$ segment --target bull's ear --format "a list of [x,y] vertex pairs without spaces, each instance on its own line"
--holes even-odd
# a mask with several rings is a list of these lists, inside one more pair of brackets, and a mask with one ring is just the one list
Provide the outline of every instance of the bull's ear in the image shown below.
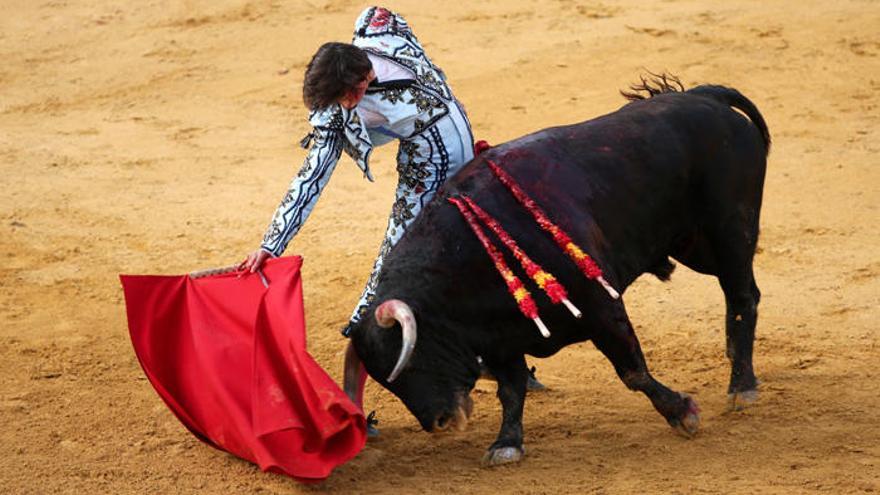
[[377,356],[381,356],[385,354],[385,349],[397,348],[393,345],[396,339],[390,332],[378,326],[374,320],[369,317],[365,317],[363,321],[353,327],[350,337],[355,348],[362,360],[375,360]]
[[375,324],[371,324],[368,322],[361,322],[352,326],[351,325],[351,330],[348,336],[357,349],[362,351],[374,341],[375,341],[375,334],[378,329]]
[[400,346],[400,334],[380,327],[373,321],[365,321],[364,324],[358,326],[351,334],[352,345],[362,364],[371,378],[386,387],[391,385],[385,381],[395,364]]

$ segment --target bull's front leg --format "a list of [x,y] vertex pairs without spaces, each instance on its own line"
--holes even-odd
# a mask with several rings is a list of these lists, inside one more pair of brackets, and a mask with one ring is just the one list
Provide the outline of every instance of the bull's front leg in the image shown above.
[[524,455],[522,417],[529,373],[526,367],[524,355],[520,357],[499,365],[491,363],[486,363],[489,369],[498,381],[497,395],[502,405],[502,421],[500,431],[496,440],[489,448],[483,459],[483,463],[488,466],[493,466],[520,461]]
[[654,378],[649,372],[637,338],[626,314],[622,301],[617,301],[606,306],[602,314],[598,316],[604,320],[602,327],[593,337],[594,344],[611,362],[620,378],[629,389],[645,393],[655,408],[673,428],[686,437],[692,437],[697,433],[699,426],[699,408],[694,400],[688,396],[671,390]]

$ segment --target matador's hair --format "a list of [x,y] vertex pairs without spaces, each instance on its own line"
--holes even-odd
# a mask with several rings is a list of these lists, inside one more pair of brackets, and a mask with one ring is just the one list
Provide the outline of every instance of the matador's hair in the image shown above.
[[330,42],[321,46],[310,61],[305,72],[303,88],[303,99],[305,106],[311,110],[316,110],[327,107],[348,93],[366,78],[372,68],[372,64],[364,51],[348,43]]

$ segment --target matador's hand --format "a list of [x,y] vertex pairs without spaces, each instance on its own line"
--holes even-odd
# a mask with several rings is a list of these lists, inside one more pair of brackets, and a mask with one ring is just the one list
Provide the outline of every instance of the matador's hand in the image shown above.
[[245,260],[239,264],[238,269],[240,271],[247,271],[251,273],[254,273],[260,269],[264,263],[271,255],[270,253],[262,249],[258,249],[248,254]]

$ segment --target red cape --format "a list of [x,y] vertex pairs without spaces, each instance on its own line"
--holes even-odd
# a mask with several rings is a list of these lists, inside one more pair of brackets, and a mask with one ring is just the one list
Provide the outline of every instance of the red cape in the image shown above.
[[300,267],[301,257],[287,257],[266,261],[263,272],[270,285],[266,288],[256,273],[239,278],[237,272],[192,280],[189,276],[119,276],[124,289],[130,333],[135,352],[151,384],[180,421],[201,440],[217,448],[258,464],[261,469],[285,474],[302,481],[318,481],[328,477],[333,468],[353,458],[366,444],[365,420],[363,414],[306,351]]

